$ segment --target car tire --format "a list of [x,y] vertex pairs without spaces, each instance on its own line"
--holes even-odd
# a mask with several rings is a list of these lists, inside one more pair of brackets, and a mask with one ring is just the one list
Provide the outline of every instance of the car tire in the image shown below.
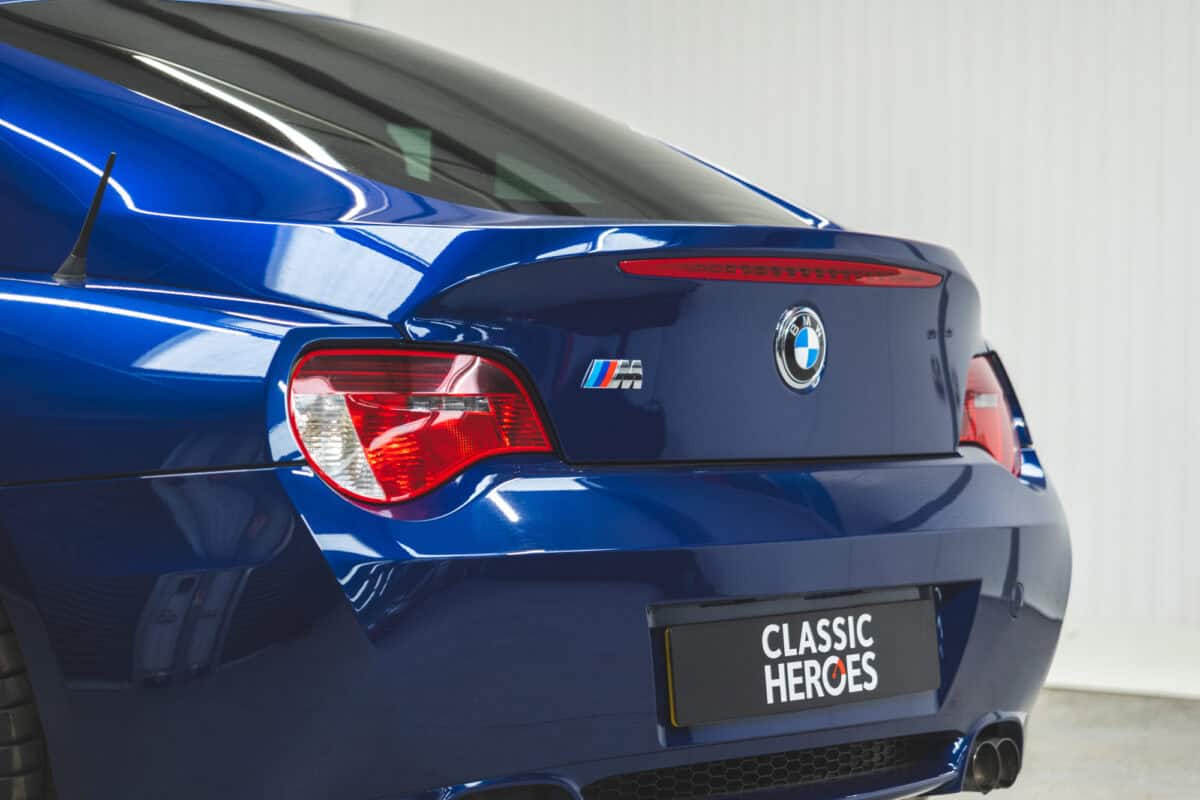
[[25,663],[6,611],[0,604],[0,800],[49,800],[51,794],[45,745],[42,729]]

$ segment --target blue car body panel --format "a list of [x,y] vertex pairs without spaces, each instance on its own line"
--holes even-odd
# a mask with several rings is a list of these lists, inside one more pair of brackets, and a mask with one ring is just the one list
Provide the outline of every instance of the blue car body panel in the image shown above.
[[[910,772],[805,789],[805,797],[895,797],[960,789],[969,742],[986,724],[1023,724],[1049,667],[1066,606],[1071,564],[1066,522],[1016,406],[1023,463],[1019,477],[958,439],[966,363],[983,350],[976,288],[954,253],[935,245],[844,230],[796,206],[797,227],[555,217],[498,211],[439,200],[320,164],[21,48],[0,43],[0,380],[5,411],[0,466],[0,586],[31,671],[60,797],[443,798],[529,782],[558,785],[573,796],[603,777],[684,764],[899,736],[947,733],[945,752]],[[378,507],[346,500],[307,467],[287,420],[286,387],[293,363],[307,349],[345,342],[477,349],[509,364],[530,384],[548,418],[554,453],[487,459],[410,503]],[[935,597],[942,682],[935,692],[689,728],[672,727],[667,710],[660,607],[837,594],[853,597],[917,586]],[[931,289],[759,285],[631,277],[616,269],[623,258],[743,252],[850,259],[928,270],[943,279]],[[799,396],[779,382],[770,353],[775,319],[790,304],[818,306],[830,331],[829,366],[819,391]],[[86,286],[53,282],[109,151],[119,157],[92,242]],[[580,391],[591,358],[643,358],[646,386],[640,393]]]
[[10,445],[0,455],[0,483],[21,483],[143,473],[176,472],[271,463],[264,382],[281,341],[290,331],[358,322],[351,317],[274,304],[129,285],[93,283],[86,288],[62,287],[40,276],[0,276],[0,299],[5,309],[5,324],[0,330],[0,358],[6,366],[5,394],[10,408],[19,409],[23,423],[5,434]]
[[[3,489],[1,525],[19,571],[8,584],[27,587],[28,613],[16,620],[30,648],[40,696],[52,699],[46,723],[67,795],[90,796],[96,783],[136,774],[146,787],[170,786],[175,796],[403,797],[492,776],[536,776],[581,785],[605,775],[671,764],[929,731],[970,732],[998,718],[1023,720],[1045,675],[1066,603],[1068,542],[1054,494],[1022,486],[983,454],[958,458],[814,467],[712,467],[697,475],[685,468],[574,468],[532,457],[482,463],[420,505],[387,512],[349,505],[302,466]],[[669,727],[648,609],[662,604],[915,585],[939,586],[943,687],[935,693],[684,730]],[[185,578],[201,587],[224,581],[240,588],[190,612],[194,621],[215,615],[224,639],[185,623],[167,668],[155,662],[149,630]],[[56,509],[53,537],[44,536],[48,508]],[[1018,584],[1025,602],[1013,610]]]

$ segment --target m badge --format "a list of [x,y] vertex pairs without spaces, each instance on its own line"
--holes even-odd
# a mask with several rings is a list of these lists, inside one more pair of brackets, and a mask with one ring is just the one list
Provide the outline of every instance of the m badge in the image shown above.
[[581,384],[583,389],[629,389],[638,390],[642,389],[643,369],[641,360],[593,359]]

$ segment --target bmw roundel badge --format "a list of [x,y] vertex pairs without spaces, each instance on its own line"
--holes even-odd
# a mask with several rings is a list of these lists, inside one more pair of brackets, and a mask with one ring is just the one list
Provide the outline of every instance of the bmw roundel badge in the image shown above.
[[826,336],[823,324],[819,316],[813,309],[806,307],[794,307],[784,313],[777,325],[775,339],[775,359],[780,376],[788,386],[801,391],[813,390],[818,383],[825,365],[826,355]]

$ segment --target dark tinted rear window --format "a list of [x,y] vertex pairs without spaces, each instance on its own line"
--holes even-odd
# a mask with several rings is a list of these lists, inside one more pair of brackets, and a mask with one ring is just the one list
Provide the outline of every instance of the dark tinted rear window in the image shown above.
[[186,2],[49,1],[0,6],[0,38],[10,44],[68,64],[295,153],[415,193],[476,207],[527,214],[786,225],[807,223],[787,209],[664,144],[546,92],[413,41],[358,24],[317,16],[227,5]]

